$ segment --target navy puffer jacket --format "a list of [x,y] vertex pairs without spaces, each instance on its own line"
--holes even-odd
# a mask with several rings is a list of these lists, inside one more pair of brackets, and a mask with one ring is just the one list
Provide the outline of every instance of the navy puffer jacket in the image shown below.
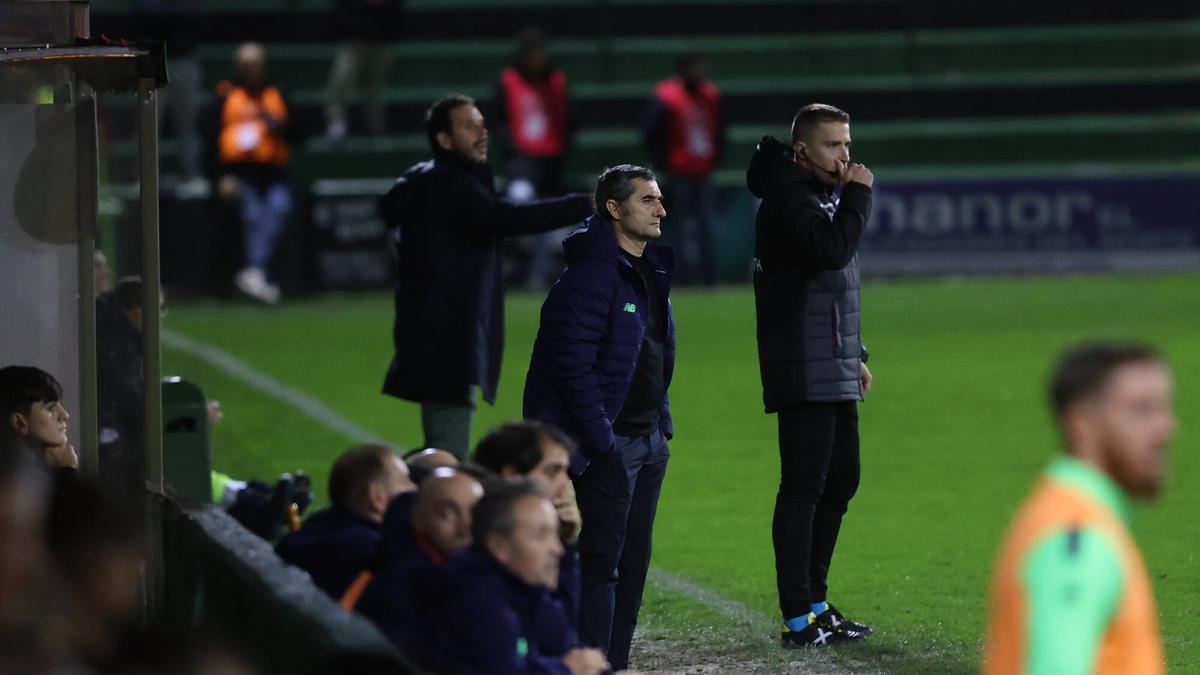
[[[580,448],[571,456],[571,475],[582,474],[592,459],[612,449],[614,442],[612,424],[623,406],[635,372],[647,325],[648,293],[643,280],[621,252],[610,220],[595,214],[563,242],[567,266],[544,303],[524,393],[524,417],[556,425],[577,440]],[[662,298],[669,296],[674,254],[669,247],[648,244],[643,255],[655,270]],[[664,389],[670,386],[675,356],[675,326],[668,301],[666,341],[664,345]],[[661,430],[668,439],[674,435],[668,397],[665,392],[659,408]]]

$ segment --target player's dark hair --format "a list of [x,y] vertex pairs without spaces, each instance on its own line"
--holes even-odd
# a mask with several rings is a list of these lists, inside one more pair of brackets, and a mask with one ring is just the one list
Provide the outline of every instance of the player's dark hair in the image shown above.
[[556,427],[532,420],[523,420],[504,423],[490,431],[477,445],[473,454],[474,462],[496,474],[500,474],[505,467],[512,467],[519,475],[527,475],[542,461],[544,444],[548,441],[563,446],[569,454],[574,448],[573,442]]
[[619,203],[623,202],[631,196],[635,189],[633,182],[636,178],[648,181],[656,181],[656,177],[650,169],[641,166],[629,164],[622,164],[604,169],[598,177],[594,198],[594,204],[597,211],[605,218],[609,217],[605,208],[606,202],[611,199]]
[[332,504],[341,508],[353,510],[355,500],[365,493],[372,482],[386,479],[388,469],[386,462],[392,455],[392,451],[385,446],[376,444],[363,444],[350,449],[341,455],[335,462],[331,470],[329,480],[329,495]]
[[813,103],[804,106],[798,111],[793,120],[791,131],[792,142],[806,141],[820,123],[830,122],[850,123],[850,115],[844,111],[832,105],[817,103]]
[[520,500],[527,497],[536,497],[547,498],[544,492],[532,481],[522,479],[515,481],[505,481],[491,485],[473,509],[471,529],[473,541],[478,544],[483,544],[489,534],[508,536],[512,534],[515,528],[515,504]]
[[1138,343],[1098,342],[1071,347],[1061,356],[1050,380],[1049,395],[1055,415],[1061,418],[1076,403],[1094,397],[1105,388],[1113,371],[1122,366],[1136,363],[1161,362],[1163,357],[1151,347]]
[[62,399],[62,388],[59,382],[50,374],[36,367],[14,365],[0,369],[0,414],[3,418],[4,425],[8,425],[8,417],[14,413],[28,414],[34,403],[52,403]]
[[427,138],[431,148],[436,153],[440,148],[437,141],[438,132],[452,133],[451,111],[463,106],[475,105],[474,99],[461,94],[451,93],[436,101],[427,109],[425,117]]

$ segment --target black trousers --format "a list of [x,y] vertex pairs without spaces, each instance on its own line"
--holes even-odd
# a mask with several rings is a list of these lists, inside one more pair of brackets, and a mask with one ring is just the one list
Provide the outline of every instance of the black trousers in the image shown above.
[[613,450],[594,460],[574,482],[582,520],[579,548],[581,566],[580,637],[584,643],[604,650],[614,671],[627,669],[629,653],[640,607],[651,555],[652,531],[660,492],[669,458],[668,443],[660,431],[655,431],[650,437],[617,437]]
[[839,402],[811,402],[788,408],[778,413],[781,478],[773,519],[773,535],[780,606],[785,620],[808,614],[812,603],[827,600],[827,577],[842,518],[859,484],[860,466],[857,403],[853,401]]

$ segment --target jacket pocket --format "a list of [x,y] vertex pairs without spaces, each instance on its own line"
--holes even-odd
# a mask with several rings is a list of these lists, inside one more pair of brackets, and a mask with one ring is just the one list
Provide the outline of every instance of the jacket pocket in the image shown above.
[[841,315],[836,300],[831,307],[831,328],[832,332],[831,339],[831,346],[834,356],[839,355],[841,351],[843,342],[840,330]]

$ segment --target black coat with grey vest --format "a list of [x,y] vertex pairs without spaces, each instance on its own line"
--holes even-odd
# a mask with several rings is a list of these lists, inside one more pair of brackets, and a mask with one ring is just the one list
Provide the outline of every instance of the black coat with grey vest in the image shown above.
[[860,334],[860,298],[857,247],[870,215],[871,189],[863,183],[850,182],[842,190],[840,200],[815,175],[794,162],[791,149],[771,137],[764,137],[757,148],[746,176],[750,191],[762,199],[756,218],[754,277],[759,358],[766,412],[775,412],[799,403],[862,400],[863,393],[859,377],[859,363],[868,359]]

